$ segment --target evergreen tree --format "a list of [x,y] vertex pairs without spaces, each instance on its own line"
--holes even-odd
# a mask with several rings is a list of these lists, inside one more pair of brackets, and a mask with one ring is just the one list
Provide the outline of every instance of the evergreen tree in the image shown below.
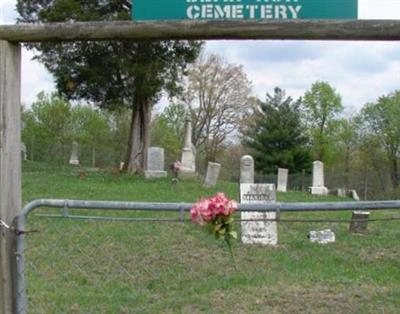
[[[69,99],[83,100],[111,110],[120,110],[127,107],[131,112],[131,121],[125,166],[126,170],[132,173],[142,172],[147,158],[147,150],[150,138],[149,126],[152,106],[159,100],[162,90],[166,89],[172,93],[176,91],[176,84],[185,68],[188,62],[193,62],[199,53],[201,43],[191,41],[126,41],[102,41],[56,42],[29,44],[28,48],[35,48],[38,53],[36,57],[54,75],[58,91]],[[41,0],[18,0],[17,8],[20,15],[19,22],[28,23],[38,23],[57,22],[130,20],[131,0],[61,0],[57,1]]]
[[285,97],[285,91],[277,86],[274,90],[274,95],[267,94],[267,100],[260,104],[260,109],[255,120],[255,124],[246,131],[244,142],[246,145],[254,150],[254,154],[256,169],[264,173],[276,172],[277,167],[288,168],[291,173],[299,172],[303,169],[309,169],[311,165],[311,156],[307,146],[308,140],[304,134],[299,107],[302,100],[293,101],[291,97]]

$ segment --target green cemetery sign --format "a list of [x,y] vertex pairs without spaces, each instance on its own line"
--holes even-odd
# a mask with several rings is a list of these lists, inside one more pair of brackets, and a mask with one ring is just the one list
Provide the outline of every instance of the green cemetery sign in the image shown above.
[[235,20],[242,20],[246,19],[257,20],[267,20],[272,19],[276,20],[295,19],[357,19],[357,10],[358,0],[132,0],[132,18],[135,20],[196,20],[200,19],[219,20],[224,19]]

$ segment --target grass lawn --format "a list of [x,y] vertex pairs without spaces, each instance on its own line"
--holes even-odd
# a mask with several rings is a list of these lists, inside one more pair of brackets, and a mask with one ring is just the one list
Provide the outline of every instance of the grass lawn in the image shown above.
[[[348,233],[348,224],[328,223],[279,223],[279,244],[276,248],[243,245],[239,242],[234,243],[234,252],[239,272],[235,271],[226,245],[207,234],[205,230],[190,223],[124,222],[60,219],[41,217],[36,213],[60,213],[60,209],[40,209],[30,215],[27,228],[39,229],[40,233],[28,235],[26,252],[29,305],[28,313],[400,313],[400,221],[370,223],[367,235],[352,235]],[[105,200],[193,202],[202,197],[222,190],[231,198],[238,199],[238,183],[222,182],[214,189],[205,189],[197,182],[185,182],[172,187],[170,179],[146,181],[140,178],[127,176],[115,176],[106,172],[85,171],[85,178],[80,178],[78,169],[54,168],[42,164],[26,163],[23,168],[23,202],[39,198],[57,198]],[[336,232],[337,242],[327,245],[311,244],[307,238],[308,230],[331,228]],[[335,197],[314,197],[300,192],[278,193],[278,202],[341,200]],[[283,214],[281,218],[323,218],[350,219],[351,212],[334,213],[299,213]],[[97,215],[132,217],[177,217],[177,213],[107,212],[94,211]],[[372,212],[371,218],[400,217],[399,212]],[[93,211],[70,211],[84,215],[93,215]]]

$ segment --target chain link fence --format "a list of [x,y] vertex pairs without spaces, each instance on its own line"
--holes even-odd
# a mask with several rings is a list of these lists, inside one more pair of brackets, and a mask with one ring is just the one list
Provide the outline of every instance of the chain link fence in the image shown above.
[[[18,313],[180,313],[207,312],[212,308],[208,299],[215,300],[223,297],[229,287],[264,284],[271,279],[271,270],[268,266],[269,254],[275,254],[273,250],[258,246],[241,245],[239,240],[234,244],[235,264],[224,242],[216,240],[201,228],[192,224],[187,211],[189,204],[162,204],[160,211],[128,210],[135,203],[60,201],[57,208],[39,208],[29,215],[26,225],[19,223],[19,227],[26,231],[40,231],[18,235],[17,248],[25,241],[24,248],[20,249],[25,264],[18,278],[26,278],[26,287],[19,283],[19,298],[27,291],[27,304],[21,301]],[[347,232],[351,212],[340,212],[357,208],[391,208],[400,207],[400,201],[395,202],[346,203],[272,204],[269,209],[263,205],[248,205],[241,209],[266,210],[282,210],[281,218],[299,218],[294,211],[316,211],[319,207],[326,211],[321,213],[302,213],[301,218],[323,218],[319,221],[305,220],[298,224],[279,224],[280,249],[291,246],[293,250],[308,243],[307,234],[312,228],[331,227],[342,239]],[[68,202],[78,205],[82,209],[67,209]],[[137,203],[135,209],[155,206]],[[108,207],[115,209],[105,211],[94,209]],[[240,272],[235,271],[236,264],[240,268]],[[168,207],[175,210],[162,211]]]
[[[30,226],[41,229],[41,233],[29,237],[27,241],[27,283],[29,313],[132,313],[133,308],[136,313],[149,313],[162,312],[165,308],[165,300],[173,301],[171,297],[185,281],[181,276],[189,273],[194,265],[206,273],[207,265],[197,261],[196,256],[189,253],[194,249],[200,250],[205,248],[196,248],[191,239],[185,236],[187,226],[179,223],[162,223],[150,222],[142,223],[106,221],[59,219],[33,217]],[[195,282],[206,284],[207,280],[198,273]],[[173,228],[175,237],[168,237]],[[218,263],[224,263],[222,256]]]
[[[373,171],[353,171],[349,173],[332,169],[327,169],[325,172],[325,184],[328,188],[331,194],[337,195],[337,189],[356,190],[361,200],[365,201],[370,200],[395,199],[400,198],[400,190],[392,188],[389,173],[383,169],[381,172]],[[306,173],[300,173],[288,174],[288,190],[293,191],[308,191],[308,188],[312,186],[312,174]],[[255,182],[262,183],[273,183],[277,184],[277,174],[269,175],[265,175],[257,173],[255,176]]]
[[[78,157],[81,166],[95,168],[110,168],[114,166],[118,166],[125,156],[125,152],[121,149],[116,148],[111,145],[100,145],[96,146],[88,145],[78,145]],[[40,145],[34,142],[26,144],[26,152],[21,155],[28,160],[43,162],[47,164],[60,166],[61,165],[68,165],[71,156],[72,148],[72,144],[64,144]]]
[[[351,169],[347,172],[329,167],[325,168],[325,184],[332,193],[340,189],[356,190],[362,200],[371,200],[392,199],[400,197],[400,189],[392,187],[389,170],[383,166],[379,170],[373,170],[363,171],[355,169]],[[125,147],[122,145],[100,145],[96,146],[88,145],[79,145],[78,152],[80,166],[87,168],[115,169],[119,169],[120,165],[125,159]],[[58,144],[46,145],[33,142],[26,143],[26,158],[31,161],[37,161],[56,166],[62,165],[67,166],[71,155],[72,144]],[[301,172],[299,173],[289,173],[288,178],[288,190],[293,191],[307,191],[312,184],[312,174],[308,172]],[[239,159],[236,163],[221,164],[221,179],[229,181],[239,182],[240,172]],[[277,173],[273,174],[264,174],[255,172],[255,183],[277,183]],[[166,150],[165,155],[165,170],[170,171],[172,165],[175,160],[180,159],[180,156],[172,156]],[[201,177],[206,177],[207,166],[204,160],[197,160],[197,171]]]
[[[189,313],[191,308],[184,309],[185,299],[192,292],[186,291],[184,287],[192,290],[204,289],[231,276],[233,269],[230,264],[230,256],[223,244],[207,237],[201,230],[194,230],[192,224],[169,221],[142,221],[126,220],[141,217],[145,219],[153,218],[174,219],[175,215],[168,213],[149,214],[143,213],[129,213],[116,211],[110,216],[122,218],[126,221],[117,221],[110,218],[102,220],[57,218],[34,216],[30,217],[27,227],[41,232],[26,236],[26,274],[28,297],[28,313],[174,313],[180,308]],[[79,216],[94,214],[80,210]],[[79,214],[72,210],[69,214]],[[97,215],[105,214],[97,211]],[[221,250],[221,254],[214,253]],[[211,263],[210,256],[214,256]]]

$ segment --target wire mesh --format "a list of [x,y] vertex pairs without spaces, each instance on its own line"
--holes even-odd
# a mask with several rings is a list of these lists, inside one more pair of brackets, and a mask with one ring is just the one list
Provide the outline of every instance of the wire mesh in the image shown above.
[[[29,313],[133,313],[144,313],[165,312],[169,307],[173,309],[185,297],[182,288],[201,289],[209,285],[209,277],[213,277],[213,281],[224,280],[234,269],[228,265],[230,256],[223,244],[205,236],[201,230],[194,230],[192,225],[175,222],[155,222],[129,223],[121,221],[54,219],[32,215],[29,219],[28,227],[40,229],[40,233],[26,237],[26,267]],[[206,256],[212,256],[216,250],[222,250],[222,254],[214,257],[212,265]],[[171,213],[157,213],[164,218],[173,217]],[[115,216],[127,214],[115,212]],[[205,241],[195,240],[198,236]]]
[[30,313],[59,313],[63,312],[82,313],[119,313],[133,308],[144,312],[150,303],[157,310],[157,296],[168,292],[171,287],[172,278],[177,271],[187,272],[187,265],[169,255],[169,249],[180,251],[176,256],[182,256],[188,248],[187,242],[167,237],[169,230],[173,228],[178,236],[184,232],[185,226],[174,224],[125,224],[113,221],[73,221],[68,219],[52,220],[42,217],[32,217],[29,224],[41,229],[40,234],[27,238],[27,285]]
[[[309,220],[299,223],[279,224],[279,248],[243,245],[237,240],[232,247],[240,273],[235,270],[233,261],[225,242],[216,240],[202,228],[191,223],[187,213],[182,224],[179,212],[113,211],[70,209],[68,215],[89,218],[85,219],[73,219],[53,216],[63,214],[63,209],[38,209],[28,217],[26,229],[41,232],[26,235],[25,264],[28,300],[27,313],[189,313],[218,311],[233,313],[238,309],[219,303],[238,292],[234,289],[271,285],[282,272],[283,277],[294,278],[295,274],[286,271],[293,259],[312,253],[307,235],[310,230],[330,228],[336,233],[339,239],[354,247],[355,252],[359,246],[348,234],[348,225],[334,222],[349,219],[352,212],[314,213],[301,213],[300,218]],[[343,254],[343,247],[326,250],[327,257]],[[299,219],[299,213],[282,213],[282,220]],[[373,218],[385,219],[394,215],[389,212],[379,212]],[[375,238],[382,237],[381,229],[370,226]],[[242,312],[251,311],[251,306],[246,305]],[[89,219],[93,216],[106,218],[101,220]],[[240,232],[240,222],[235,226]],[[280,268],[279,263],[285,264]]]

